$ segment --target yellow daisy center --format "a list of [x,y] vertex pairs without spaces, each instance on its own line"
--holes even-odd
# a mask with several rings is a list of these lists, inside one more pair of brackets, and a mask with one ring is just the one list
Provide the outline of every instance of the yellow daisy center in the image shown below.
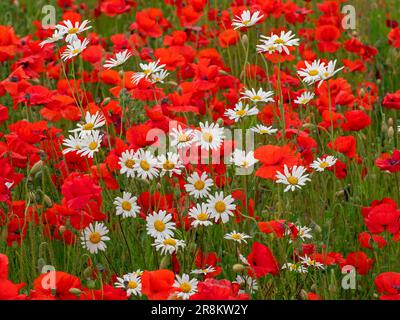
[[183,291],[181,292],[188,293],[190,292],[192,288],[190,284],[188,282],[184,282],[180,284],[180,289]]
[[309,73],[310,76],[317,76],[319,73],[319,71],[317,70],[310,70]]
[[236,115],[240,116],[241,117],[245,115],[246,115],[246,110],[242,109],[237,111],[236,110]]
[[290,176],[287,180],[291,185],[296,185],[298,182],[298,178],[294,176]]
[[324,161],[320,163],[319,167],[324,169],[325,168],[329,166],[329,163],[326,161]]
[[135,161],[131,159],[129,159],[125,161],[125,166],[131,169],[134,167],[135,163]]
[[75,34],[80,30],[77,28],[72,28],[68,30],[68,34]]
[[213,135],[210,133],[206,133],[208,132],[204,133],[203,134],[203,139],[207,142],[211,143],[213,140]]
[[89,237],[89,241],[94,244],[96,244],[100,242],[101,241],[101,237],[100,233],[96,232],[92,232]]
[[171,170],[175,168],[175,167],[174,163],[168,160],[163,164],[163,169],[166,170]]
[[168,239],[165,239],[163,243],[165,244],[163,245],[167,245],[174,246],[176,245],[176,240],[175,240],[171,238],[166,238]]
[[261,97],[257,95],[255,95],[255,97],[254,95],[252,99],[256,101],[262,100],[261,99]]
[[88,146],[90,150],[95,150],[98,146],[97,142],[96,141],[92,141],[94,142],[91,142]]
[[127,286],[129,289],[133,289],[137,288],[138,284],[134,281],[129,281],[127,285]]
[[140,166],[144,171],[148,171],[150,168],[150,164],[145,160],[141,160],[140,162]]
[[156,220],[154,223],[154,226],[155,230],[159,232],[163,232],[164,231],[166,227],[165,228],[165,223],[160,220]]
[[223,213],[226,209],[226,204],[222,201],[221,200],[216,202],[214,207],[217,212],[219,213]]
[[79,49],[75,49],[70,53],[75,54],[77,54],[81,51]]
[[233,238],[231,239],[240,240],[242,238],[240,234],[236,233],[231,236]]
[[197,217],[198,220],[201,221],[206,221],[208,219],[208,215],[205,213],[200,213]]
[[184,134],[180,136],[178,140],[180,141],[178,142],[184,143],[182,142],[186,142],[190,140],[189,136],[185,134]]
[[94,124],[92,123],[88,123],[84,125],[83,128],[85,130],[92,130],[94,128]]
[[199,191],[204,189],[205,185],[204,181],[200,180],[197,180],[194,184],[194,188]]
[[123,201],[121,205],[122,209],[125,211],[130,211],[132,208],[132,206],[130,202],[128,201]]
[[275,40],[274,43],[277,44],[285,44],[285,41],[283,39],[279,38]]

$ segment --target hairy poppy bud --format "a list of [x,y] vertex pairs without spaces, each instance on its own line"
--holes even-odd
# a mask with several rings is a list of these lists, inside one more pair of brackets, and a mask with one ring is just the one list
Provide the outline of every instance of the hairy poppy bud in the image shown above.
[[53,206],[53,203],[50,197],[45,194],[43,196],[43,200],[46,205],[46,206],[51,207]]
[[308,296],[306,291],[303,289],[302,288],[299,294],[299,299],[302,300],[308,300]]
[[106,97],[103,101],[103,106],[105,106],[109,104],[111,100],[111,98],[110,97]]
[[75,295],[78,296],[83,292],[79,289],[77,288],[73,288],[69,289],[69,291],[70,293]]
[[83,274],[85,278],[90,278],[92,274],[92,268],[90,267],[88,267],[84,269]]
[[42,169],[43,165],[43,161],[41,160],[40,160],[36,162],[32,167],[30,171],[31,176],[32,175],[35,175],[37,173]]
[[393,126],[390,126],[387,133],[390,140],[393,139],[394,135],[394,130]]
[[91,280],[88,280],[86,283],[86,287],[89,289],[94,289],[95,287],[95,281]]
[[245,267],[241,264],[234,264],[232,268],[234,272],[238,273],[242,273],[245,269]]
[[59,227],[59,232],[62,234],[67,230],[66,226],[63,225]]
[[220,127],[224,126],[224,120],[222,118],[218,118],[216,122],[217,122],[217,123]]
[[247,46],[249,41],[248,42],[248,37],[245,33],[241,38],[241,41],[243,45],[244,46],[246,47]]
[[388,126],[393,126],[393,118],[389,118],[387,124],[388,122]]
[[164,256],[161,261],[160,264],[159,269],[166,269],[170,264],[170,256],[166,255],[168,256]]

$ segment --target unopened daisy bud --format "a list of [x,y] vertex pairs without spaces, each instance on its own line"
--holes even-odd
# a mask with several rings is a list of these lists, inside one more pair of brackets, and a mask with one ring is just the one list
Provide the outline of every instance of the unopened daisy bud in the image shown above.
[[51,207],[53,206],[53,203],[50,197],[45,194],[43,196],[43,200],[46,205],[46,206]]
[[234,272],[238,273],[242,273],[245,269],[245,267],[241,264],[234,264],[232,268]]
[[245,34],[243,34],[242,38],[241,36],[241,41],[244,47],[245,45],[245,48],[248,44],[248,36]]
[[69,288],[69,293],[73,294],[77,296],[81,296],[79,295],[83,292],[79,289],[77,288],[71,288],[70,290]]
[[32,175],[35,175],[37,173],[42,169],[43,165],[43,161],[41,160],[40,160],[36,162],[32,167],[30,171],[31,176]]
[[391,126],[393,126],[393,118],[389,118],[387,123],[388,123],[389,128]]
[[390,126],[387,133],[389,138],[389,140],[393,139],[394,135],[394,130],[393,126]]
[[303,289],[302,288],[299,294],[299,299],[302,300],[308,300],[308,296],[306,291]]
[[163,257],[160,263],[159,269],[166,269],[170,264],[170,256],[167,255]]
[[224,120],[222,118],[218,118],[216,122],[220,127],[223,127],[224,125]]
[[103,101],[103,106],[105,106],[109,104],[111,100],[111,98],[110,97],[106,97]]

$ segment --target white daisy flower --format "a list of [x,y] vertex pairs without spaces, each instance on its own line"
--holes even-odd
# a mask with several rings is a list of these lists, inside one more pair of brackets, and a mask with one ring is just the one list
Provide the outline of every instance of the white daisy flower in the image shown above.
[[243,243],[241,242],[247,243],[246,239],[251,238],[250,236],[243,233],[236,232],[235,229],[234,231],[229,233],[225,234],[224,239],[231,240],[236,241],[234,242]]
[[176,228],[174,222],[171,222],[173,216],[165,211],[161,210],[158,213],[154,212],[150,215],[147,216],[146,221],[146,226],[147,232],[151,237],[156,238],[165,239],[173,236]]
[[250,266],[250,264],[247,259],[246,257],[239,253],[239,258],[242,263],[246,266]]
[[138,177],[144,180],[148,179],[151,180],[156,177],[157,177],[159,173],[157,167],[157,159],[152,155],[150,151],[146,151],[142,149],[139,149],[137,153],[137,161],[135,161],[135,165],[134,166],[136,173]]
[[321,69],[320,78],[321,79],[318,85],[319,88],[322,85],[323,81],[327,80],[333,77],[337,72],[338,72],[345,68],[343,67],[340,68],[336,70],[335,71],[337,60],[333,60],[335,61],[329,61],[327,67],[326,65],[322,71]]
[[103,136],[100,132],[100,131],[95,130],[97,131],[92,131],[92,133],[90,134],[86,134],[86,135],[82,137],[82,144],[81,149],[77,151],[77,154],[79,154],[82,156],[86,156],[89,158],[93,158],[94,154],[98,152],[100,149],[102,141]]
[[235,149],[231,156],[231,163],[232,163],[236,166],[242,168],[249,168],[253,166],[254,166],[254,164],[258,162],[258,160],[254,158],[254,153],[255,152],[251,151],[247,154],[244,150]]
[[180,126],[177,127],[179,128],[173,128],[171,133],[170,131],[171,140],[170,143],[172,147],[176,147],[178,149],[182,149],[188,147],[190,147],[193,142],[197,141],[196,139],[196,135],[195,131],[189,128],[185,129],[184,129]]
[[115,58],[111,58],[105,61],[105,63],[103,66],[104,68],[109,69],[117,67],[125,63],[132,55],[127,48],[126,50],[116,53]]
[[306,268],[301,264],[286,263],[282,265],[281,269],[283,270],[287,269],[286,270],[293,272],[302,273],[306,273],[308,272],[307,268]]
[[254,25],[260,20],[262,19],[264,15],[259,12],[261,11],[257,11],[252,14],[249,10],[245,10],[241,13],[240,17],[238,14],[232,21],[232,26],[233,26],[235,30],[241,28],[246,28],[250,27]]
[[175,239],[171,237],[166,237],[168,238],[157,238],[154,240],[154,244],[151,246],[155,246],[156,250],[161,252],[161,254],[170,254],[170,255],[177,252],[179,248],[184,248],[186,245],[184,241],[182,240]]
[[168,152],[167,155],[162,155],[158,156],[157,161],[158,159],[158,168],[160,168],[161,169],[160,176],[164,176],[162,175],[167,174],[171,177],[173,173],[174,174],[180,175],[181,173],[181,168],[185,167],[180,159],[178,154],[172,152]]
[[193,172],[187,179],[188,183],[184,185],[186,192],[187,192],[192,196],[196,198],[203,198],[208,196],[210,188],[213,186],[213,181],[210,177],[209,179],[206,172],[202,172],[201,177],[197,172]]
[[170,73],[165,70],[160,70],[162,71],[155,72],[151,74],[150,79],[150,80],[153,84],[158,83],[164,83],[165,78],[169,75],[169,74]]
[[140,208],[137,204],[137,197],[133,196],[132,198],[132,194],[124,191],[123,194],[122,198],[120,197],[116,197],[114,203],[115,206],[116,204],[116,215],[122,215],[123,218],[133,217],[134,218],[140,212]]
[[[301,238],[302,241],[304,241],[307,239],[312,239],[313,236],[309,233],[313,230],[312,229],[305,226],[296,226],[296,227],[298,231],[297,237]],[[289,236],[292,234],[291,230],[287,230],[285,233],[285,235]],[[290,239],[290,244],[292,241],[292,239]]]
[[298,73],[298,74],[306,84],[311,85],[315,83],[316,82],[321,80],[321,74],[324,72],[325,68],[325,64],[319,60],[314,60],[310,65],[306,60],[305,62],[306,68],[302,68],[296,72]]
[[140,81],[140,80],[145,78],[148,79],[148,78],[155,73],[162,71],[165,66],[165,64],[161,65],[159,65],[160,60],[159,60],[144,64],[146,63],[141,63],[139,64],[140,68],[144,71],[134,73],[131,80],[132,80],[133,84],[137,85]]
[[315,260],[311,259],[312,258],[306,255],[304,257],[300,257],[301,262],[302,264],[307,266],[308,267],[315,267],[313,268],[324,270],[325,268],[325,266],[321,263]]
[[206,275],[210,273],[212,273],[216,271],[215,267],[211,266],[206,267],[208,268],[200,269],[195,269],[190,272],[193,274],[199,274]]
[[255,107],[250,108],[249,105],[245,105],[240,101],[235,105],[234,109],[229,109],[225,111],[224,115],[228,117],[231,120],[235,120],[233,121],[237,122],[241,119],[247,116],[257,115],[260,111]]
[[223,142],[224,136],[224,128],[219,126],[217,123],[212,123],[209,125],[207,121],[206,123],[200,123],[200,129],[197,133],[197,140],[202,150],[218,150]]
[[177,288],[180,290],[177,294],[178,297],[187,300],[189,299],[191,295],[195,294],[197,291],[198,280],[194,279],[190,279],[189,275],[183,273],[182,277],[178,275],[176,275],[176,279],[173,285],[173,287]]
[[246,89],[242,94],[241,92],[242,98],[241,96],[240,100],[244,99],[248,99],[255,103],[261,102],[266,103],[272,102],[276,101],[272,97],[274,96],[274,92],[270,91],[264,91],[264,90],[260,88],[257,92],[253,88],[250,90]]
[[253,132],[264,135],[265,134],[270,135],[274,134],[279,130],[277,129],[276,129],[271,126],[267,126],[259,124],[254,127],[250,128]]
[[78,128],[69,131],[72,132],[78,132],[82,135],[89,134],[94,130],[98,129],[105,125],[106,121],[104,115],[98,111],[94,114],[92,114],[88,111],[87,110],[85,117],[85,123],[81,124],[82,123],[78,123],[77,126]]
[[70,44],[68,44],[66,49],[65,50],[61,55],[61,58],[65,61],[66,61],[78,55],[83,51],[84,51],[89,43],[89,40],[85,38],[82,42],[79,38]]
[[306,91],[304,92],[294,100],[295,105],[296,104],[303,105],[307,105],[315,96],[315,94],[311,92]]
[[303,187],[307,181],[310,181],[309,177],[308,179],[308,174],[302,175],[306,172],[306,168],[302,166],[295,166],[291,169],[291,173],[289,170],[287,166],[288,165],[284,165],[284,174],[281,174],[283,173],[277,171],[276,177],[277,179],[276,183],[279,183],[287,185],[287,186],[284,191],[285,192],[290,191],[288,190],[295,191],[296,188],[301,189],[302,185]]
[[120,288],[126,291],[128,297],[132,296],[130,295],[140,296],[142,295],[141,290],[142,288],[141,279],[139,275],[132,273],[128,273],[130,274],[124,274],[122,278],[118,277],[117,278],[117,282],[113,283],[116,288]]
[[121,168],[120,170],[120,174],[125,174],[129,178],[134,178],[136,172],[135,165],[138,160],[137,156],[137,152],[131,149],[132,150],[127,150],[123,152],[119,158],[119,164]]
[[190,209],[188,213],[190,218],[194,220],[190,224],[195,228],[199,227],[200,226],[204,226],[204,227],[212,225],[213,223],[209,220],[210,216],[210,212],[208,208],[208,205],[204,203],[200,204],[198,202],[198,204]]
[[72,134],[74,135],[69,135],[68,138],[63,139],[63,145],[67,147],[67,148],[63,150],[63,154],[66,154],[70,152],[74,152],[78,151],[82,148],[83,144],[83,142],[82,140],[77,133]]
[[222,223],[226,224],[229,220],[229,216],[233,216],[233,212],[236,208],[236,205],[234,203],[234,198],[230,195],[224,197],[223,192],[216,192],[214,196],[210,195],[209,199],[207,203],[208,207],[211,212],[211,218],[214,218],[217,223],[221,218]]
[[318,158],[315,160],[314,159],[313,163],[309,166],[319,172],[321,172],[325,171],[325,169],[333,166],[336,164],[337,160],[338,159],[333,156],[326,156],[324,159]]
[[[261,39],[262,45],[268,48],[271,44],[275,46],[275,51],[279,52],[280,53],[284,52],[289,55],[290,53],[289,48],[294,46],[298,46],[299,44],[299,40],[298,38],[294,38],[295,36],[296,35],[291,32],[293,31],[284,32],[286,31],[281,31],[280,35],[275,34],[271,33],[271,34],[272,35],[268,36],[261,35]],[[264,48],[260,48],[258,49],[262,49]]]
[[93,225],[92,223],[81,232],[81,238],[80,236],[82,246],[90,252],[96,254],[100,251],[105,251],[106,247],[105,241],[109,241],[111,239],[105,234],[108,234],[109,230],[103,223],[99,222],[95,222]]
[[40,46],[41,47],[42,47],[47,44],[53,43],[63,39],[65,34],[61,31],[57,29],[55,29],[51,37],[43,41],[39,44]]
[[91,26],[87,26],[90,22],[89,20],[85,20],[81,23],[77,21],[76,21],[74,25],[70,20],[66,20],[61,24],[56,25],[56,29],[58,29],[60,33],[66,34],[65,42],[72,43],[79,39],[77,35],[91,28]]
[[257,280],[247,275],[244,276],[238,275],[233,283],[237,283],[240,287],[239,293],[244,293],[247,291],[252,294],[256,292],[258,289],[258,285]]

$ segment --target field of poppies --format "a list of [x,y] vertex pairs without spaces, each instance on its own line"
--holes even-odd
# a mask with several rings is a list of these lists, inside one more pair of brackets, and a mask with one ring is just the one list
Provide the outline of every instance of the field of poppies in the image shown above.
[[0,299],[47,300],[248,300],[400,300],[400,68],[400,16],[398,0],[129,0],[1,0],[0,31]]

